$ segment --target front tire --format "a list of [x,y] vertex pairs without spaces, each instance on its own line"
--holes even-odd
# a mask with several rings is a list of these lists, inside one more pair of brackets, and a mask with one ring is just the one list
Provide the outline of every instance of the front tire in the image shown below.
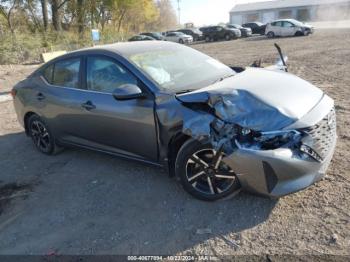
[[29,134],[32,139],[34,144],[39,151],[44,154],[48,155],[52,155],[57,153],[61,151],[63,149],[57,145],[55,141],[55,139],[46,123],[37,115],[32,115],[28,120],[28,128]]
[[186,191],[197,199],[208,201],[215,201],[229,196],[239,192],[241,187],[236,175],[231,168],[226,165],[222,160],[224,156],[224,153],[215,151],[210,144],[203,144],[195,140],[191,139],[182,146],[178,154],[175,164],[175,172],[179,179],[185,191]]
[[179,42],[180,44],[184,44],[184,43],[183,39],[180,39]]

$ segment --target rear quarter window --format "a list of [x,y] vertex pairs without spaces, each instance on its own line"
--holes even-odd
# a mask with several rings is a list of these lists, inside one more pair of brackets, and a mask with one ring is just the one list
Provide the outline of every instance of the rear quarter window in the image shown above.
[[52,63],[51,65],[50,65],[43,69],[42,74],[42,75],[48,83],[52,84],[53,76],[53,67],[54,67]]
[[52,80],[53,85],[72,88],[79,88],[79,82],[80,62],[81,58],[70,58],[72,59],[67,59],[60,61],[55,62],[53,77],[53,82]]

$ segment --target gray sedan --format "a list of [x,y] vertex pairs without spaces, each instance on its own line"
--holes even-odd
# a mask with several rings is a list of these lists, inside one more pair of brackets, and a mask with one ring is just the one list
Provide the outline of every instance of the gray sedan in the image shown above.
[[39,151],[45,154],[53,154],[68,146],[77,146],[155,165],[165,167],[171,176],[176,176],[186,191],[201,200],[215,200],[226,197],[242,189],[270,197],[279,197],[302,189],[323,178],[332,156],[336,141],[336,124],[333,100],[313,85],[291,74],[274,69],[229,67],[214,59],[189,47],[162,41],[142,41],[129,43],[120,43],[76,51],[57,58],[45,64],[23,81],[17,84],[12,91],[16,111],[19,121]]

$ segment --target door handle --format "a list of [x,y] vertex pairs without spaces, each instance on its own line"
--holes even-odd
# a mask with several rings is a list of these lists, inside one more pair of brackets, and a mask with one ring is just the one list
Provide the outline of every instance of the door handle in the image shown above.
[[81,106],[87,110],[88,110],[88,111],[96,108],[96,106],[90,101],[86,101],[88,102],[83,103]]
[[37,100],[39,100],[40,101],[45,99],[45,97],[42,93],[38,93],[37,96]]

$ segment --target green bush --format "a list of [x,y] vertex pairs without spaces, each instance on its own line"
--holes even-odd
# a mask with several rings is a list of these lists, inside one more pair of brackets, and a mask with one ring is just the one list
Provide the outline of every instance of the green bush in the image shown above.
[[[0,64],[14,64],[37,63],[41,63],[41,54],[47,52],[63,50],[70,51],[85,47],[89,47],[93,45],[91,38],[90,32],[86,32],[82,35],[80,35],[75,32],[64,31],[59,33],[55,32],[48,32],[44,34],[40,33],[31,34],[27,33],[15,34],[14,36],[9,33],[7,34],[0,35]],[[110,28],[105,30],[101,35],[101,41],[99,44],[115,43],[116,42],[123,41],[130,36],[126,34],[117,33]]]

